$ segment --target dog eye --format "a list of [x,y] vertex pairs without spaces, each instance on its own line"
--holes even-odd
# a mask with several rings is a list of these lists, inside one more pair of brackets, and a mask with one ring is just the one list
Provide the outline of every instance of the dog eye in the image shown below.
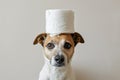
[[64,47],[66,49],[70,49],[71,48],[71,44],[67,42],[65,42]]
[[49,49],[52,49],[56,46],[52,43],[48,43],[46,47]]

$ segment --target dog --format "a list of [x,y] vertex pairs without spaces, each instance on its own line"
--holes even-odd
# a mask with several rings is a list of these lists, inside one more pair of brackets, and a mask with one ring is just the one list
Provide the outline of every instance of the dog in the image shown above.
[[79,33],[75,32],[73,33],[65,33],[55,34],[51,34],[43,33],[38,35],[35,39],[33,43],[34,45],[39,43],[40,44],[41,44],[44,49],[44,55],[45,63],[41,71],[39,76],[39,80],[76,80],[75,77],[74,73],[71,67],[71,60],[74,53],[74,49],[78,42],[79,43],[84,43],[84,39],[83,38]]

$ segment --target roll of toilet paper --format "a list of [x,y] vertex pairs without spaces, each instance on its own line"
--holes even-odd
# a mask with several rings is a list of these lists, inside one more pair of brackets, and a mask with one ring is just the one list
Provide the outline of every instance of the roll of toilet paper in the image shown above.
[[74,12],[71,10],[62,10],[59,9],[55,10],[47,10],[46,13],[46,33],[58,33],[56,34],[63,33],[73,33],[74,31]]

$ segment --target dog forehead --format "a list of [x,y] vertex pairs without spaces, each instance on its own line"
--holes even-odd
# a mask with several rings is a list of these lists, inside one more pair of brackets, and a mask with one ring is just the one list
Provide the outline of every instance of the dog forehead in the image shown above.
[[70,42],[72,45],[74,43],[71,35],[69,34],[57,34],[59,35],[50,36],[52,35],[47,35],[45,42],[45,45],[50,42],[52,41],[56,43],[58,43],[62,40]]

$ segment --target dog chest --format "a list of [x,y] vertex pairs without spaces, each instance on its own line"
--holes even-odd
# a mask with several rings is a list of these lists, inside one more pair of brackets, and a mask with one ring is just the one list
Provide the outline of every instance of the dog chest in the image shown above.
[[67,69],[63,67],[64,68],[55,68],[51,69],[50,74],[50,80],[71,80],[67,78],[69,78],[69,73],[68,69]]

